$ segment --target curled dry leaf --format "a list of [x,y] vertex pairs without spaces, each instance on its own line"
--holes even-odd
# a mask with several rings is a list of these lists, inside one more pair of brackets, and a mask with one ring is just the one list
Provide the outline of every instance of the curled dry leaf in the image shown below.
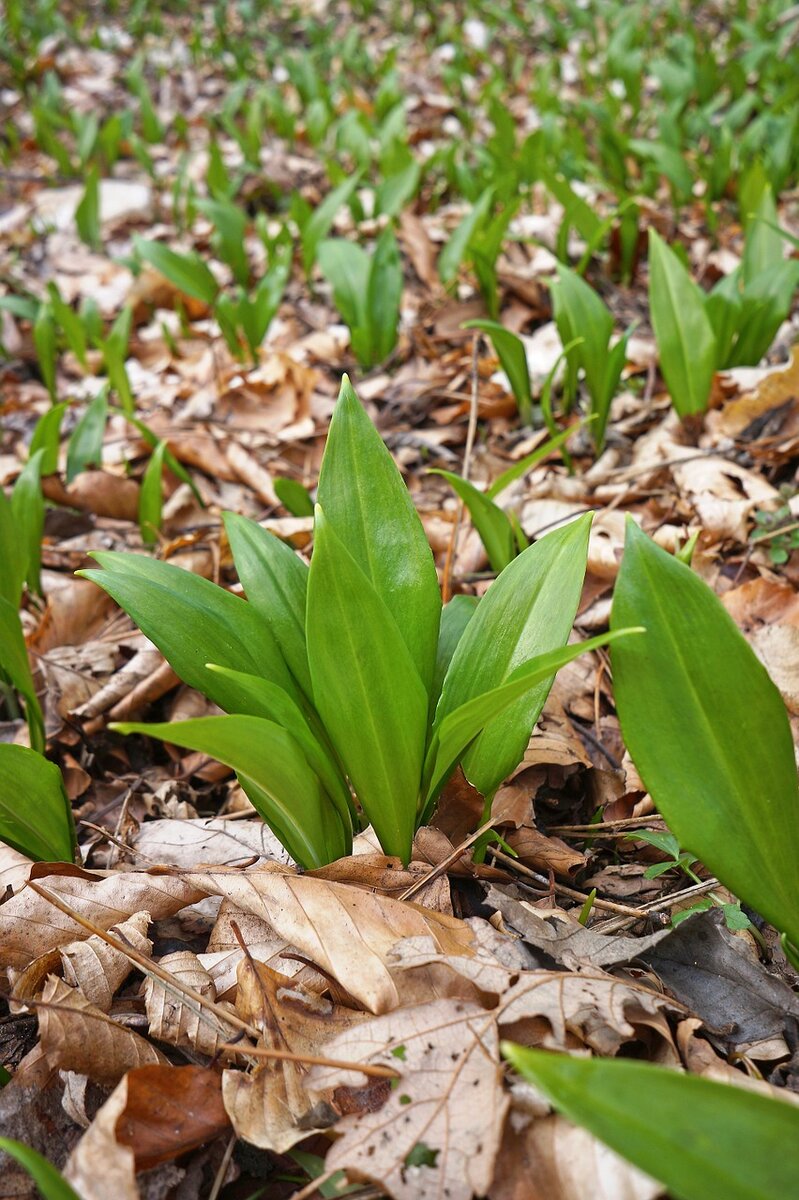
[[511,1113],[497,1162],[497,1170],[490,1192],[491,1200],[590,1200],[654,1200],[664,1194],[662,1186],[635,1168],[586,1131],[573,1125],[560,1115],[553,1115],[529,1122],[519,1130]]
[[441,952],[467,953],[473,937],[463,921],[342,884],[301,876],[289,876],[259,869],[239,873],[189,872],[183,876],[184,883],[211,894],[223,895],[239,908],[268,922],[272,929],[346,989],[368,1010],[378,1014],[396,1007],[402,998],[387,963],[389,951],[401,937],[431,934]]
[[134,1155],[130,1147],[118,1145],[115,1133],[117,1120],[126,1107],[128,1080],[126,1076],[97,1113],[93,1121],[71,1153],[64,1169],[64,1176],[83,1200],[108,1200],[109,1195],[116,1200],[140,1200],[140,1194],[135,1181]]
[[187,1047],[198,1053],[213,1056],[221,1043],[238,1035],[238,1028],[222,1025],[214,1014],[198,1007],[195,1002],[181,994],[179,985],[185,985],[215,1003],[217,995],[213,979],[194,953],[184,950],[167,955],[159,960],[159,965],[168,970],[175,979],[176,988],[167,987],[162,981],[152,976],[147,977],[144,987],[145,1005],[151,1037],[177,1047]]
[[[495,1018],[475,1003],[441,999],[376,1018],[342,1035],[325,1048],[330,1056],[347,1061],[377,1063],[397,1069],[401,1077],[381,1109],[345,1117],[335,1128],[342,1135],[326,1156],[326,1169],[344,1169],[350,1177],[375,1182],[397,1200],[431,1200],[446,1196],[451,1200],[465,1200],[488,1192],[509,1099],[502,1091]],[[311,1086],[323,1088],[353,1085],[360,1077],[353,1073],[317,1067],[311,1074]]]
[[[73,942],[40,956],[15,977],[12,970],[14,999],[20,1002],[33,999],[43,987],[47,976],[59,972],[68,985],[79,990],[86,999],[104,1012],[110,1011],[114,995],[133,968],[130,959],[95,935],[85,940]],[[109,931],[141,954],[149,957],[153,945],[146,936],[150,921],[150,914],[142,911]]]
[[60,1069],[80,1072],[99,1083],[113,1086],[133,1067],[167,1062],[166,1058],[143,1037],[117,1023],[56,976],[50,976],[45,985],[38,1011],[42,1048],[52,1063]]
[[[135,913],[147,911],[155,921],[171,916],[187,905],[197,902],[205,893],[182,879],[134,872],[119,872],[99,881],[83,875],[52,874],[37,880],[80,915],[104,930],[124,921]],[[0,962],[7,966],[24,967],[39,955],[80,938],[83,929],[72,918],[58,909],[44,896],[27,887],[0,907]]]

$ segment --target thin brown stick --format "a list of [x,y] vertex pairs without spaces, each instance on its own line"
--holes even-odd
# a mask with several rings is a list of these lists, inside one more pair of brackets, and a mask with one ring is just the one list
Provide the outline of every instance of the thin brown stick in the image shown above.
[[[493,847],[489,847],[487,852],[491,854],[493,858],[508,868],[532,880],[541,888],[548,892],[552,890],[585,905],[588,899],[588,895],[555,881],[532,870],[520,862]],[[593,907],[606,910],[633,919],[640,919],[640,913],[636,909],[596,897],[593,901]]]
[[441,862],[434,867],[423,877],[412,884],[400,894],[399,900],[408,901],[428,884],[433,881],[446,871],[480,836],[491,828],[494,822],[490,819],[468,837]]
[[297,1053],[287,1050],[281,1050],[264,1047],[243,1047],[233,1043],[226,1043],[218,1047],[218,1052],[276,1060],[281,1060],[346,1070],[380,1078],[398,1078],[399,1072],[389,1067],[376,1064],[361,1064],[348,1061]]
[[672,908],[683,900],[702,895],[719,886],[719,881],[715,878],[682,890],[646,903],[637,909],[637,918],[629,917],[625,918],[617,917],[604,922],[598,923],[593,926],[596,932],[607,933],[612,933],[633,923],[635,919],[643,919],[653,913]]
[[223,1156],[218,1169],[210,1193],[209,1191],[208,1200],[218,1200],[238,1138],[234,1131],[230,1136]]

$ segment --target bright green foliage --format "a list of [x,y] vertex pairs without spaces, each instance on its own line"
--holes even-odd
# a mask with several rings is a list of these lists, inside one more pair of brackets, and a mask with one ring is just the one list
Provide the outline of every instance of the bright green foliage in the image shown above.
[[474,320],[463,323],[465,329],[478,329],[489,335],[500,363],[508,378],[523,424],[530,424],[532,417],[532,392],[529,371],[524,344],[519,337],[496,321],[482,320]]
[[681,262],[653,228],[649,231],[649,306],[660,357],[660,366],[675,408],[680,417],[706,409],[716,365],[716,343],[711,322],[706,311],[703,295]]
[[0,840],[34,860],[73,862],[75,843],[75,833],[70,803],[66,795],[60,770],[35,750],[13,744],[0,744]]
[[799,904],[796,883],[799,854],[799,795],[791,729],[779,692],[718,598],[690,569],[657,546],[628,518],[626,546],[614,597],[611,625],[614,630],[635,622],[647,627],[647,638],[622,640],[612,651],[615,696],[624,740],[649,792],[682,846],[699,857],[725,885],[799,945]]
[[502,1046],[503,1055],[523,1077],[543,1091],[557,1109],[574,1122],[581,1125],[643,1171],[663,1183],[675,1200],[773,1200],[794,1195],[799,1174],[799,1110],[795,1105],[739,1087],[640,1062],[622,1059],[587,1059],[526,1048],[506,1041]]
[[166,442],[162,440],[158,442],[151,455],[142,479],[139,502],[139,525],[143,544],[154,544],[158,539],[158,533],[161,527],[163,498],[162,479]]
[[568,359],[567,388],[573,397],[578,368],[582,369],[590,399],[590,413],[593,418],[592,432],[597,452],[603,449],[611,401],[616,391],[626,360],[626,349],[631,330],[627,331],[614,345],[610,344],[614,326],[612,314],[594,289],[566,266],[558,264],[558,280],[552,286],[555,319],[563,348],[573,343],[573,351]]
[[371,255],[358,244],[337,238],[322,241],[318,246],[317,255],[320,268],[332,287],[335,305],[350,330],[352,349],[361,366],[372,367],[384,361],[396,346],[403,281],[402,267],[396,237],[388,227],[380,236]]
[[22,1165],[34,1181],[44,1200],[80,1200],[77,1194],[54,1166],[46,1158],[30,1147],[14,1139],[0,1137],[0,1149]]
[[567,646],[584,573],[590,517],[582,517],[520,554],[479,602],[460,596],[442,612],[434,561],[420,521],[394,461],[345,378],[331,425],[319,480],[314,549],[310,568],[285,544],[249,520],[229,513],[225,527],[248,601],[176,567],[137,555],[109,553],[95,555],[103,570],[86,572],[128,611],[183,678],[233,715],[167,725],[125,727],[212,754],[235,769],[253,803],[300,864],[318,865],[348,852],[359,819],[349,786],[386,851],[408,861],[415,827],[429,816],[452,769],[462,760],[468,777],[485,792],[493,791],[520,759],[557,669],[596,642]]
[[199,256],[193,252],[179,253],[158,242],[146,240],[136,236],[134,243],[137,255],[152,266],[181,292],[210,306],[215,302],[219,287],[213,274]]

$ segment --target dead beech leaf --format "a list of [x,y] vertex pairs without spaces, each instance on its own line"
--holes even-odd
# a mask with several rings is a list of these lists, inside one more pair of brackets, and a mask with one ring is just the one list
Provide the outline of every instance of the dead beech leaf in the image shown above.
[[247,820],[229,820],[216,818],[187,820],[160,819],[143,823],[129,841],[145,861],[190,868],[209,863],[227,866],[234,866],[245,862],[256,856],[262,860],[276,861],[288,865],[290,860],[282,845],[264,822],[259,819]]
[[[308,1068],[298,1061],[266,1061],[249,1074],[239,1070],[226,1070],[223,1077],[224,1103],[237,1135],[249,1143],[283,1154],[314,1130],[324,1128],[335,1121],[335,1114],[320,1092],[307,1088]],[[239,1016],[263,1032],[263,1044],[267,1049],[287,1050],[294,1054],[317,1056],[324,1055],[326,1042],[366,1018],[352,1010],[343,1008],[294,986],[291,979],[246,957],[239,966],[236,1005]]]
[[136,1170],[146,1170],[198,1147],[225,1132],[230,1124],[222,1102],[221,1077],[217,1070],[193,1065],[178,1067],[165,1064],[136,1068],[126,1075],[126,1101],[116,1120],[115,1129],[117,1144],[133,1150]]
[[[217,1051],[220,1044],[238,1035],[238,1029],[232,1026],[224,1026],[210,1011],[201,1015],[195,1002],[186,1002],[180,994],[153,976],[147,976],[144,987],[145,1005],[149,1026],[150,1036],[172,1045],[189,1048],[198,1053],[213,1056]],[[215,1003],[217,995],[213,979],[194,953],[186,950],[166,955],[159,960],[159,965],[169,971],[178,987],[183,984]]]
[[552,1115],[528,1122],[524,1128],[516,1130],[512,1114],[507,1123],[494,1179],[490,1191],[491,1200],[588,1200],[653,1200],[665,1194],[662,1186],[632,1166],[585,1130],[573,1125],[560,1115]]
[[22,889],[29,876],[34,861],[0,841],[0,897],[9,892],[14,893]]
[[387,964],[389,951],[401,937],[431,934],[442,952],[467,953],[473,936],[462,921],[404,902],[366,892],[361,889],[305,876],[290,876],[259,868],[245,872],[217,873],[187,872],[182,878],[186,884],[227,898],[237,907],[268,922],[277,935],[300,951],[326,974],[333,977],[372,1013],[386,1012],[400,1004],[400,992]]
[[[402,1074],[381,1109],[347,1116],[335,1128],[341,1135],[326,1156],[326,1169],[344,1169],[350,1177],[376,1183],[397,1200],[466,1200],[489,1191],[509,1097],[502,1091],[495,1017],[475,1003],[453,1000],[438,1000],[375,1018],[345,1033],[326,1047],[327,1054],[340,1060],[387,1065]],[[351,1072],[316,1067],[310,1075],[311,1086],[323,1088],[352,1085],[359,1077]]]
[[[97,936],[92,934],[88,939],[70,943],[37,958],[14,979],[13,999],[23,1002],[34,998],[42,988],[48,975],[60,972],[65,982],[70,986],[78,989],[87,1000],[104,1012],[109,1012],[116,992],[133,969],[133,965],[127,957]],[[150,956],[152,944],[146,936],[150,920],[149,912],[136,913],[128,920],[111,928],[111,932],[143,955]]]
[[[171,916],[187,905],[197,902],[205,893],[179,878],[132,872],[118,872],[104,879],[95,881],[82,875],[55,874],[37,877],[39,881],[82,916],[100,928],[107,929],[126,920],[136,912],[148,911],[154,921]],[[24,967],[39,955],[80,938],[81,926],[36,892],[26,887],[0,907],[0,963],[7,966]]]
[[752,647],[771,676],[791,713],[799,714],[799,598],[793,588],[787,585],[759,577],[731,590],[722,597],[723,603],[747,637]]
[[166,1058],[141,1036],[117,1023],[56,976],[50,976],[46,982],[38,1012],[42,1047],[50,1060],[60,1069],[80,1072],[99,1083],[114,1086],[126,1072],[135,1067],[167,1062]]
[[135,1163],[133,1151],[127,1146],[119,1144],[116,1137],[117,1120],[126,1108],[129,1074],[121,1081],[97,1113],[93,1121],[69,1156],[63,1172],[64,1176],[83,1200],[107,1200],[112,1197],[116,1200],[141,1200],[135,1177]]
[[92,513],[98,516],[135,522],[138,514],[140,490],[138,482],[100,470],[85,470],[66,488],[57,476],[49,476],[42,480],[42,489],[46,498],[57,504]]
[[[678,489],[692,505],[699,521],[707,531],[719,537],[729,538],[746,543],[749,519],[754,509],[780,501],[779,493],[759,474],[722,457],[706,457],[698,454],[686,461],[672,464],[671,471]],[[685,460],[685,447],[681,447],[682,455]]]

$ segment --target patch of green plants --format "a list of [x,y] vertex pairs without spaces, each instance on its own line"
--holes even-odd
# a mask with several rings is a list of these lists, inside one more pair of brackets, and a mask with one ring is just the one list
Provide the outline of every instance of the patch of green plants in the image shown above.
[[257,809],[300,865],[317,866],[349,852],[353,833],[364,820],[372,824],[385,852],[408,862],[414,830],[431,816],[444,783],[459,761],[472,784],[488,798],[520,759],[558,668],[609,636],[567,647],[585,570],[590,514],[548,535],[512,561],[476,606],[448,605],[443,612],[433,558],[420,521],[391,456],[345,378],[331,425],[320,476],[310,568],[284,543],[249,520],[228,513],[225,525],[247,601],[179,568],[139,555],[103,552],[95,556],[102,569],[85,572],[125,608],[185,681],[207,695],[230,715],[156,725],[123,723],[121,732],[142,733],[213,755],[233,768]]
[[767,546],[770,560],[776,566],[785,564],[794,550],[799,548],[799,523],[793,513],[789,502],[794,496],[794,488],[783,486],[780,490],[784,499],[782,504],[775,510],[754,510],[753,517],[756,526],[749,536],[750,544],[754,546],[763,544]]
[[358,244],[341,238],[322,240],[317,249],[317,259],[322,272],[331,285],[335,305],[350,330],[351,347],[359,363],[366,368],[374,367],[388,358],[396,344],[403,284],[402,264],[396,239],[392,230],[387,227],[378,239],[371,254]]

